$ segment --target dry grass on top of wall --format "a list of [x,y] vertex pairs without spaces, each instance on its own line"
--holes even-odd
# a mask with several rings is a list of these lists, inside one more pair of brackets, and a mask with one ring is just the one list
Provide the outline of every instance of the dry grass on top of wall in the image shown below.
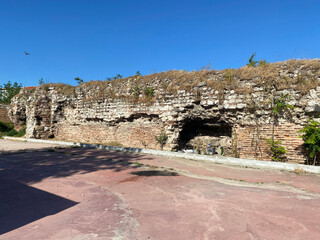
[[53,89],[59,94],[68,95],[66,96],[71,96],[75,94],[75,91],[76,87],[71,85],[59,83],[48,83],[50,84],[45,84],[38,87],[38,88],[42,89],[46,91]]
[[[320,71],[320,59],[314,59],[312,60],[289,60],[284,62],[270,63],[261,66],[251,67],[245,66],[238,69],[212,70],[189,71],[181,70],[174,70],[142,76],[133,76],[126,78],[107,82],[108,85],[119,93],[124,94],[131,93],[133,88],[138,87],[141,89],[151,87],[170,94],[174,94],[179,90],[193,91],[199,84],[205,82],[207,86],[219,91],[226,89],[232,89],[240,93],[252,91],[251,85],[267,87],[274,85],[278,90],[291,89],[299,90],[304,94],[319,85]],[[83,83],[86,85],[91,83]]]
[[160,94],[166,94],[171,95],[175,94],[180,90],[184,90],[188,92],[198,92],[198,86],[206,86],[223,94],[224,90],[234,90],[240,94],[249,94],[253,92],[255,87],[262,87],[265,89],[275,86],[277,90],[290,89],[299,90],[303,94],[319,85],[320,71],[320,59],[315,59],[311,60],[288,60],[283,62],[269,63],[265,65],[253,67],[246,66],[236,69],[215,70],[205,69],[198,71],[174,70],[146,75],[147,76],[136,75],[121,79],[116,79],[112,81],[91,81],[82,83],[75,87],[70,85],[60,84],[46,84],[38,88],[48,90],[52,87],[60,94],[71,95],[69,96],[81,94],[85,100],[89,100],[108,99],[132,97],[132,102],[137,102],[141,99],[151,99],[144,96],[145,89],[152,88],[156,97]]

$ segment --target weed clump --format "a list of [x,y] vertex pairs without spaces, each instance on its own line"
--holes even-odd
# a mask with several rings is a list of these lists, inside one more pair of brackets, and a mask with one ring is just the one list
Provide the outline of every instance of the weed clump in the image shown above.
[[12,123],[8,123],[0,122],[0,138],[4,136],[19,137],[21,137],[25,135],[26,131],[26,127],[24,127],[20,130],[18,131],[14,129],[14,125]]
[[161,150],[163,150],[163,148],[166,143],[168,139],[168,137],[164,132],[163,130],[160,135],[156,136],[155,137],[156,142],[160,145]]

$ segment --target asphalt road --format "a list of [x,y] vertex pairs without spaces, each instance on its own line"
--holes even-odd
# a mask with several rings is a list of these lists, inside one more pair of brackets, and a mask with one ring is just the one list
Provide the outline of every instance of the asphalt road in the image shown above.
[[291,239],[320,239],[320,176],[310,175],[222,166],[211,163],[161,157],[111,152],[94,149],[72,148],[61,148],[49,149],[52,145],[35,143],[15,142],[0,139],[0,239],[13,240],[73,239],[77,240],[92,239],[212,239]]

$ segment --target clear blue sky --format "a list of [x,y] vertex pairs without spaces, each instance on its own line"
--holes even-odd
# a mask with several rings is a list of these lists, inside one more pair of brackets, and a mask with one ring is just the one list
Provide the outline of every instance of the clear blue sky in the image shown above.
[[[218,1],[200,0],[108,0],[0,0],[0,85],[8,81],[16,81],[26,86],[37,85],[41,77],[51,82],[60,82],[76,85],[74,78],[78,76],[86,81],[93,80],[102,80],[119,73],[125,76],[134,75],[138,69],[143,75],[174,69],[196,70],[210,63],[214,69],[235,68],[245,65],[252,52],[257,52],[257,57],[272,62],[295,58],[320,58],[320,1],[316,0],[222,0]],[[24,51],[31,52],[29,56],[24,55]]]

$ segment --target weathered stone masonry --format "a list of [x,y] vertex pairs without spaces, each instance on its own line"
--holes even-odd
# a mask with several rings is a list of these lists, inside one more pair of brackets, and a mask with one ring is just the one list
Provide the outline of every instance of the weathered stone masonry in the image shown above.
[[0,121],[3,122],[10,122],[10,117],[9,119],[8,114],[9,106],[5,104],[0,104]]
[[[131,147],[159,148],[154,137],[164,131],[169,137],[164,149],[168,150],[192,148],[202,153],[209,143],[218,149],[223,145],[225,154],[257,159],[270,159],[266,151],[266,145],[263,139],[271,136],[271,109],[267,103],[271,99],[264,86],[272,78],[264,75],[264,71],[269,71],[272,66],[273,71],[271,75],[277,82],[282,81],[287,82],[287,87],[277,87],[272,94],[276,96],[290,94],[289,103],[296,107],[290,114],[278,119],[278,123],[275,128],[275,138],[281,140],[288,151],[287,161],[303,163],[306,157],[297,131],[301,129],[310,117],[318,118],[320,111],[320,87],[317,86],[320,79],[320,60],[298,61],[278,63],[265,69],[261,67],[252,70],[247,67],[239,70],[234,70],[236,74],[229,76],[230,70],[220,71],[207,71],[198,78],[196,73],[185,73],[177,70],[165,76],[158,74],[150,75],[148,81],[141,77],[136,76],[115,82],[92,82],[81,84],[67,93],[63,86],[59,85],[42,86],[34,91],[24,91],[12,100],[10,115],[13,122],[21,125],[25,120],[27,127],[26,137],[33,138],[53,138],[83,142],[113,144],[118,143]],[[189,81],[187,87],[175,82],[175,78],[187,77],[193,74]],[[143,88],[154,88],[154,96],[144,96]],[[244,79],[236,71],[256,71]],[[312,77],[313,87],[303,92],[303,83],[309,84]]]

